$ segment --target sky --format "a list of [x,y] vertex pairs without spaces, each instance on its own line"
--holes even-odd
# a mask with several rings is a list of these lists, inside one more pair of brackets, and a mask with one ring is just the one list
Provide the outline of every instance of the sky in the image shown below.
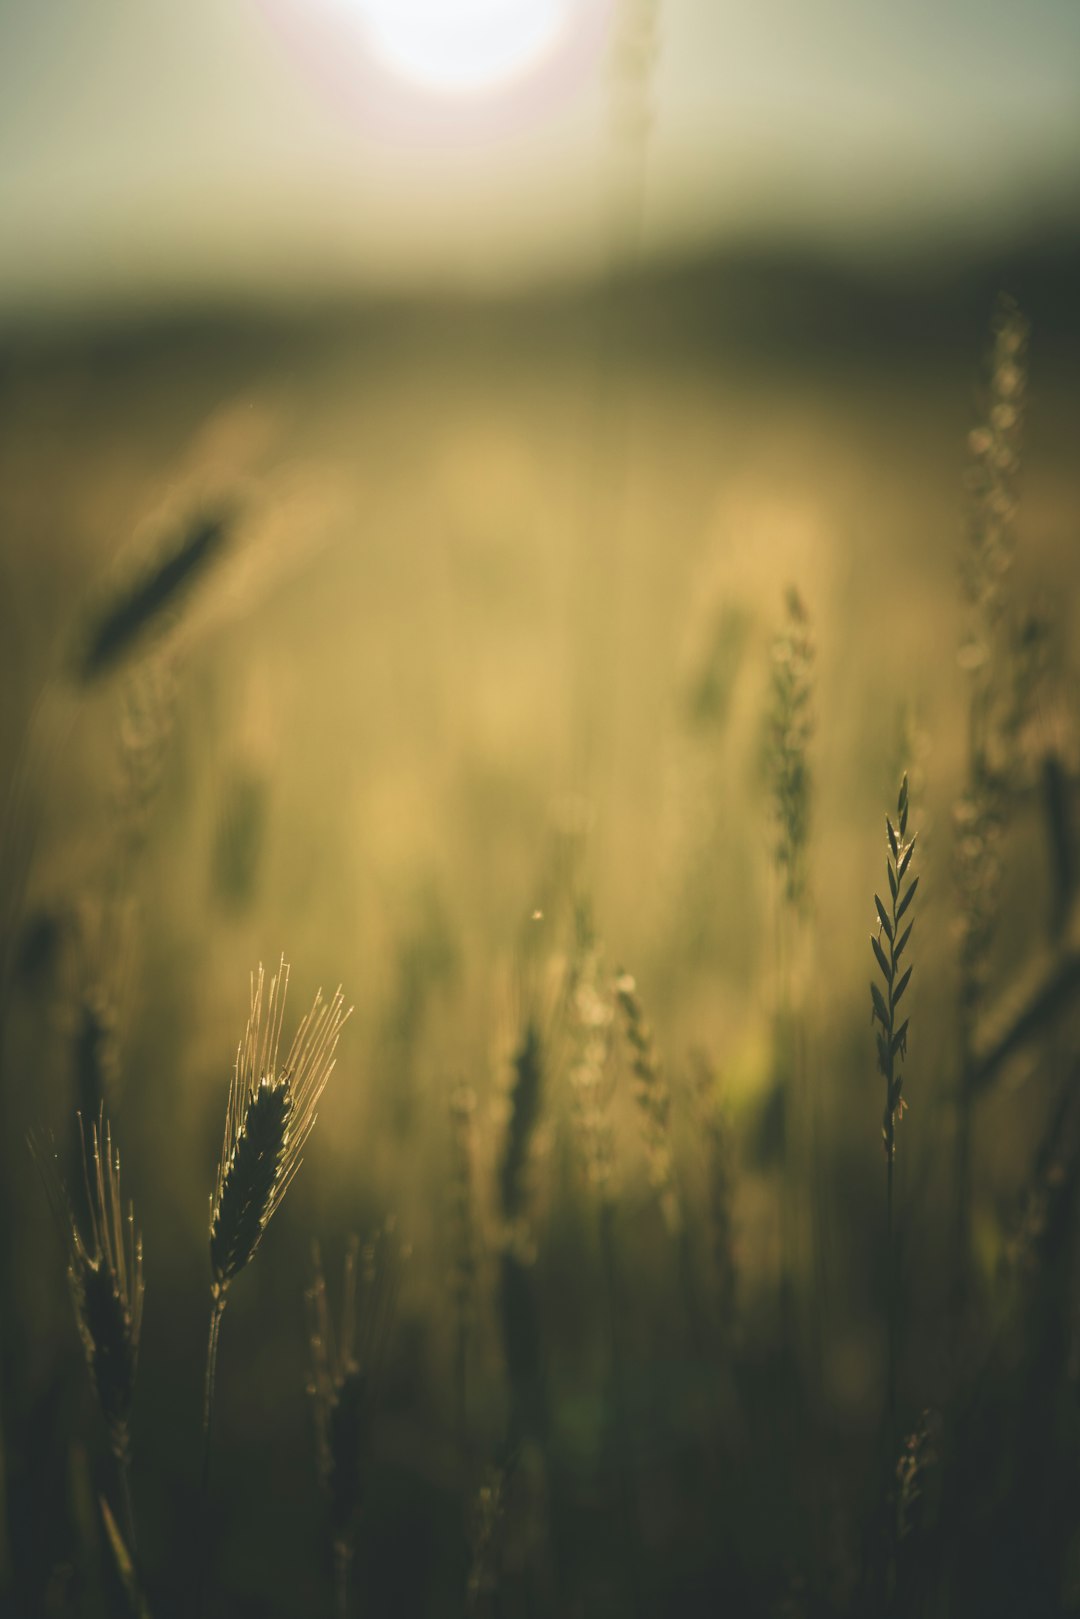
[[[328,289],[507,285],[598,270],[611,252],[612,217],[631,219],[636,184],[642,183],[640,227],[615,237],[646,257],[766,238],[879,257],[919,247],[941,251],[1080,217],[1080,0],[761,0],[737,6],[718,0],[484,0],[86,0],[0,0],[0,309],[102,304],[131,307],[209,296],[306,295]],[[499,31],[535,49],[506,80],[476,82]],[[640,49],[654,10],[656,51]]]

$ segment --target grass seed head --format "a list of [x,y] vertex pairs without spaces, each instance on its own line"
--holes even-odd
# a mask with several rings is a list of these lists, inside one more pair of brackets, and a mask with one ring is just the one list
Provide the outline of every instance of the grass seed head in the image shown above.
[[960,1003],[967,1031],[985,1002],[1001,901],[1004,844],[1019,743],[1038,684],[1043,634],[1027,632],[1017,612],[1011,583],[1016,547],[1017,490],[1026,385],[1028,324],[1013,300],[1002,295],[995,315],[984,421],[970,434],[969,511],[960,562],[968,616],[958,658],[968,685],[968,739],[966,780],[955,810],[955,872],[960,950]]
[[315,1419],[318,1474],[328,1504],[331,1533],[335,1546],[350,1549],[365,1490],[373,1400],[394,1318],[402,1252],[392,1218],[362,1248],[357,1237],[350,1238],[345,1257],[340,1312],[336,1324],[331,1312],[319,1248],[313,1248],[313,1279],[305,1295],[308,1317],[311,1372],[308,1387]]
[[129,1446],[128,1426],[137,1370],[144,1294],[142,1238],[136,1228],[133,1205],[122,1207],[119,1152],[114,1148],[110,1125],[101,1109],[87,1136],[81,1113],[79,1125],[89,1229],[84,1232],[74,1215],[56,1165],[55,1153],[45,1154],[38,1143],[31,1143],[46,1180],[46,1187],[68,1249],[68,1272],[78,1329],[96,1396],[108,1429],[111,1448],[118,1459],[126,1462]]
[[782,878],[786,903],[799,908],[805,902],[808,877],[807,856],[813,784],[808,752],[814,728],[812,707],[814,648],[808,611],[793,586],[786,594],[786,624],[774,641],[766,754],[775,828],[775,859]]
[[222,1299],[229,1284],[252,1259],[267,1226],[300,1165],[303,1149],[315,1121],[319,1099],[333,1070],[339,1033],[348,1015],[339,989],[327,1004],[318,992],[310,1012],[301,1022],[284,1063],[279,1054],[289,970],[283,959],[267,990],[262,966],[253,980],[249,1017],[230,1086],[222,1153],[210,1209],[210,1247],[214,1295]]
[[647,1022],[634,977],[622,970],[616,976],[615,995],[623,1017],[625,1038],[630,1050],[630,1062],[634,1077],[634,1091],[641,1115],[651,1183],[656,1191],[662,1214],[670,1232],[677,1232],[683,1222],[676,1179],[671,1134],[671,1094],[668,1081],[656,1051],[651,1028]]
[[459,1323],[459,1330],[466,1330],[474,1317],[478,1255],[475,1203],[474,1128],[476,1097],[470,1086],[458,1085],[450,1097],[450,1116],[452,1161],[449,1214],[453,1233],[453,1262],[451,1272],[451,1292]]
[[108,674],[123,661],[151,630],[157,627],[225,548],[236,514],[224,507],[198,513],[177,533],[170,536],[157,555],[148,560],[104,600],[90,619],[77,662],[77,675],[82,684],[89,684]]
[[878,1066],[886,1085],[882,1129],[886,1157],[891,1161],[895,1153],[895,1125],[904,1112],[903,1077],[899,1064],[906,1059],[909,1020],[901,1004],[912,976],[912,965],[904,958],[915,925],[911,909],[920,880],[911,870],[917,835],[908,836],[909,802],[908,777],[904,775],[898,797],[896,823],[886,816],[888,903],[875,893],[874,901],[878,927],[870,940],[880,978],[870,982],[872,1021],[875,1026]]
[[707,1216],[720,1319],[725,1334],[729,1333],[734,1323],[738,1278],[735,1224],[735,1168],[731,1126],[718,1074],[708,1053],[699,1048],[691,1057],[693,1076],[692,1092],[697,1135],[707,1158]]
[[615,1007],[609,974],[604,971],[602,952],[589,927],[579,926],[575,948],[568,967],[567,1018],[570,1041],[568,1073],[578,1141],[588,1181],[605,1203],[613,1197],[614,1132],[611,1114],[613,1065],[612,1059]]
[[288,1080],[263,1077],[247,1100],[243,1121],[230,1162],[222,1180],[220,1196],[213,1209],[211,1225],[211,1261],[215,1283],[224,1288],[252,1259],[272,1211],[272,1203],[286,1149],[292,1106]]
[[513,1058],[509,1117],[499,1169],[499,1192],[502,1217],[509,1228],[522,1218],[526,1196],[526,1167],[535,1129],[539,1118],[543,1070],[543,1046],[537,1021],[528,1018]]

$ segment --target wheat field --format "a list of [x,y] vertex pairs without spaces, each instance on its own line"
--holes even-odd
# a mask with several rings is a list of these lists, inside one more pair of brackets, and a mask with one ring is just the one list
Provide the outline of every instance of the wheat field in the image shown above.
[[[1001,304],[992,274],[941,285],[725,276],[709,264],[584,295],[198,317],[152,327],[7,337],[0,355],[0,751],[8,800],[3,847],[0,1602],[10,1614],[1056,1615],[1080,1611],[1076,822],[1080,492],[1076,321],[1044,288]],[[326,1002],[288,1059],[258,1033],[277,1016],[283,1054],[320,987]],[[226,1311],[214,1378],[206,1379],[207,1290]],[[284,1012],[268,986],[282,956],[292,967]]]

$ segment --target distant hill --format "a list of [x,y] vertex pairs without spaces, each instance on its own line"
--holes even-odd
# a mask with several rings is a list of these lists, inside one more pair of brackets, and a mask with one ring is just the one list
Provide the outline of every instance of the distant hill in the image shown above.
[[0,361],[78,351],[123,363],[124,356],[206,345],[218,354],[336,344],[345,333],[362,344],[454,331],[455,338],[517,349],[610,342],[615,351],[676,358],[714,352],[775,362],[857,364],[872,353],[902,362],[976,351],[984,344],[987,320],[999,290],[1011,291],[1031,319],[1041,353],[1071,366],[1080,358],[1080,224],[1077,229],[1011,240],[960,258],[924,253],[872,264],[804,248],[754,243],[697,253],[680,260],[655,261],[592,283],[567,283],[503,294],[373,295],[342,292],[277,299],[229,297],[180,307],[63,316],[0,315]]

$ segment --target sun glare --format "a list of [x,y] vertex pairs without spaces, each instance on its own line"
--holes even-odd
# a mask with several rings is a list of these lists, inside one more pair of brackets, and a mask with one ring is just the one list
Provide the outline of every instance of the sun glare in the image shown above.
[[351,0],[363,23],[371,53],[383,69],[422,88],[442,94],[460,96],[495,91],[532,70],[558,45],[568,22],[569,0]]

